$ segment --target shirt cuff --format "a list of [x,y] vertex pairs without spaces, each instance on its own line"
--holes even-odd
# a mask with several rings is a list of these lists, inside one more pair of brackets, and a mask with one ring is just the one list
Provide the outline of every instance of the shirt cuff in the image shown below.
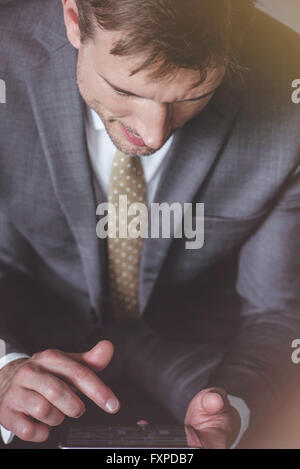
[[234,443],[231,447],[230,449],[235,449],[241,440],[244,434],[247,430],[249,426],[250,420],[250,412],[249,408],[243,399],[236,397],[237,396],[228,395],[228,399],[232,407],[234,407],[238,412],[241,418],[241,426],[240,431],[237,438]]
[[[4,355],[0,360],[0,370],[5,366],[11,362],[18,359],[23,358],[29,358],[29,356],[25,354],[21,353],[9,353],[11,354]],[[10,431],[5,428],[1,425],[0,426],[0,433],[4,444],[8,444],[12,442],[14,436],[13,432]]]

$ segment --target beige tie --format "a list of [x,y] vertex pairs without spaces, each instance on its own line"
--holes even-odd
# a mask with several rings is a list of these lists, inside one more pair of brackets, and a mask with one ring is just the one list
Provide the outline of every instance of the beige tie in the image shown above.
[[130,224],[130,222],[135,216],[128,216],[128,211],[124,209],[124,203],[125,199],[128,207],[136,203],[147,205],[147,194],[143,168],[140,157],[129,156],[117,151],[113,161],[109,187],[108,202],[115,207],[116,212],[109,211],[108,218],[108,261],[110,292],[110,300],[114,319],[119,322],[138,318],[139,314],[139,302],[138,298],[139,290],[139,278],[140,262],[143,244],[143,237],[132,238],[126,229]]

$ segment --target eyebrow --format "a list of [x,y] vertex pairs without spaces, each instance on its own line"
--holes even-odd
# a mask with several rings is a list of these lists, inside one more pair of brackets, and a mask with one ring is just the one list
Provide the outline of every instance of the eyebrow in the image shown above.
[[[98,76],[104,80],[110,87],[116,91],[129,96],[145,99],[148,99],[136,94],[120,88],[114,85],[99,73],[97,72],[96,72]],[[220,84],[217,87],[210,91],[198,97],[182,100],[174,101],[178,103],[184,102],[188,102],[201,100],[211,95],[212,94],[219,88]]]

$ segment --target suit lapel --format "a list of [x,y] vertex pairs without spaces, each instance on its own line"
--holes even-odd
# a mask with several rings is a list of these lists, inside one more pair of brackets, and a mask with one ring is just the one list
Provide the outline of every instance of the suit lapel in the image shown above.
[[78,91],[76,80],[76,74],[77,52],[66,42],[54,53],[50,55],[50,59],[43,64],[31,71],[27,77],[27,85],[38,130],[54,187],[58,200],[79,248],[80,254],[92,305],[98,310],[102,293],[104,261],[103,245],[96,236],[96,203],[88,157],[85,135],[84,122],[84,110],[83,103]]
[[[155,202],[160,203],[165,202],[169,204],[178,203],[191,203],[209,175],[221,154],[223,145],[228,136],[239,108],[239,100],[234,97],[224,84],[220,88],[209,105],[204,109],[198,117],[187,124],[184,128],[177,132],[168,156],[169,160],[164,173],[161,177],[160,182],[155,198]],[[140,293],[141,313],[145,310],[172,242],[172,235],[170,239],[145,239],[141,263],[140,278]]]

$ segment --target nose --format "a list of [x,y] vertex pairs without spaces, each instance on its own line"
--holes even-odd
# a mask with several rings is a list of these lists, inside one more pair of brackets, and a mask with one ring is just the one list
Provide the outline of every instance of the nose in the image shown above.
[[154,150],[158,150],[165,142],[171,133],[172,123],[172,112],[171,105],[167,104],[162,104],[150,101],[143,105],[139,110],[139,115],[138,122],[136,125],[136,129],[146,145]]

